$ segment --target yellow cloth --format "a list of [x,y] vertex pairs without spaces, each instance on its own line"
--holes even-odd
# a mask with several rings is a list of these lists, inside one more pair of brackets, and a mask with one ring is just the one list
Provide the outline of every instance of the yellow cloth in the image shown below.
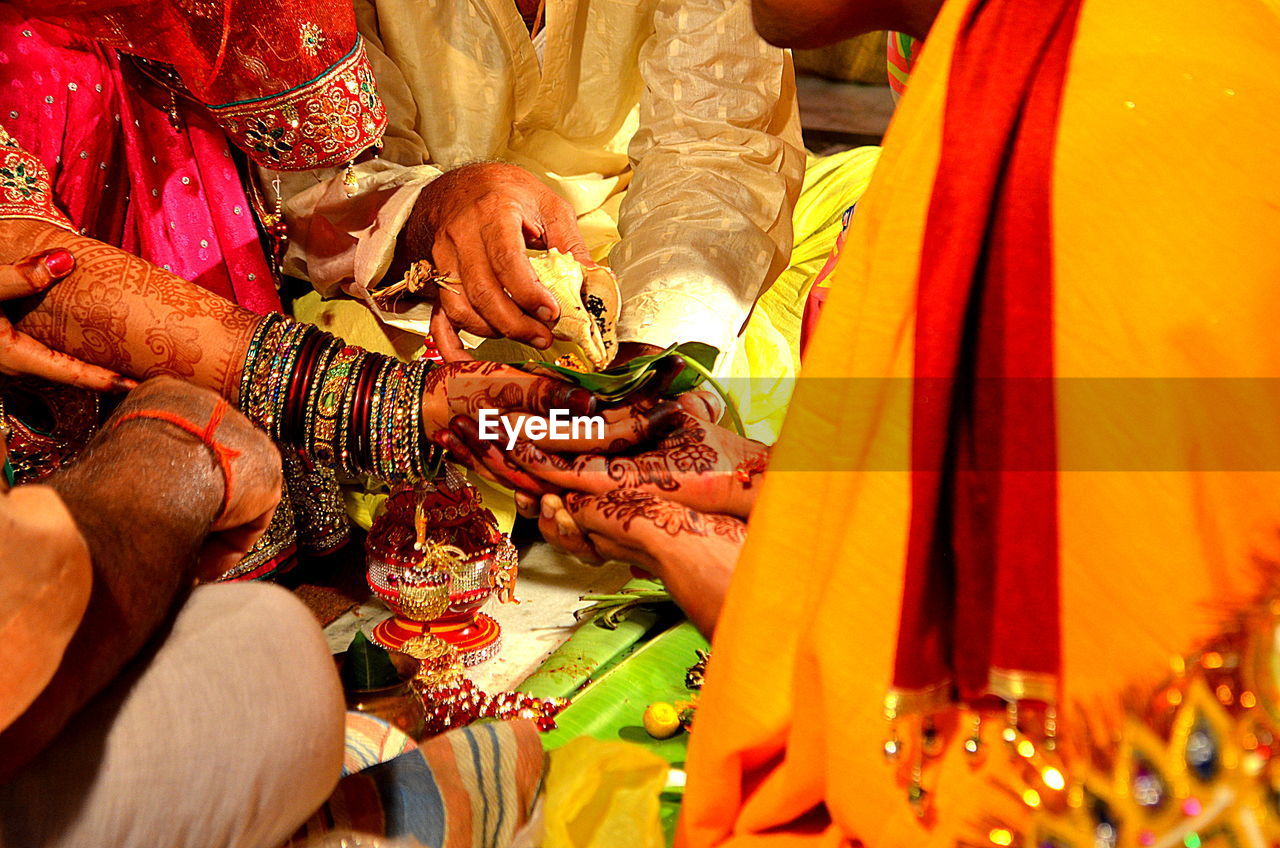
[[793,214],[794,245],[789,266],[758,301],[745,329],[728,355],[717,364],[716,374],[738,408],[749,437],[772,444],[778,436],[800,367],[799,343],[801,322],[810,287],[836,244],[845,210],[859,200],[868,186],[880,154],[880,147],[861,147],[822,157],[809,157],[803,187]]
[[584,736],[550,752],[542,814],[545,827],[540,845],[545,848],[663,848],[665,841],[658,819],[660,795],[667,781],[670,767],[665,760],[639,745],[620,741],[604,741]]
[[[1240,388],[1248,404],[1215,402],[1215,386],[1157,378],[1280,377],[1274,322],[1280,308],[1280,252],[1270,248],[1280,227],[1280,165],[1271,142],[1280,126],[1280,23],[1274,3],[1246,0],[1170,8],[1158,0],[1085,0],[1072,56],[1053,173],[1055,356],[1060,376],[1092,379],[1059,382],[1059,452],[1065,465],[1085,469],[1088,456],[1166,453],[1167,470],[1074,470],[1059,473],[1063,696],[1067,705],[1114,703],[1126,686],[1158,681],[1171,658],[1215,632],[1230,609],[1259,588],[1254,556],[1276,559],[1280,473],[1186,469],[1222,457],[1270,469],[1280,404],[1268,391]],[[907,803],[905,761],[885,761],[882,703],[891,681],[908,528],[910,389],[910,378],[917,275],[956,27],[966,2],[946,2],[889,133],[880,167],[852,225],[823,316],[750,526],[748,541],[719,624],[691,751],[679,846],[838,846],[860,840],[869,848],[988,844],[980,828],[986,811],[1017,825],[1024,815],[993,783],[1011,775],[990,721],[986,765],[974,768],[960,749],[963,732],[947,732],[943,753],[925,769],[935,817],[922,822]],[[1108,378],[1133,377],[1155,392],[1186,392],[1183,405],[1164,403],[1145,416]],[[1062,731],[1072,733],[1071,710],[1061,713]],[[833,451],[848,460],[833,471]]]
[[291,239],[286,268],[326,293],[379,281],[390,262],[397,237],[422,187],[445,169],[476,160],[499,159],[522,165],[550,185],[576,209],[587,243],[598,257],[608,253],[624,294],[619,339],[665,346],[678,341],[701,340],[727,352],[760,292],[789,264],[791,209],[800,187],[804,161],[790,56],[765,44],[753,30],[749,0],[548,0],[540,43],[531,40],[512,0],[424,3],[413,0],[360,0],[356,10],[391,123],[381,158],[356,166],[359,191],[350,199],[334,171],[282,176]]

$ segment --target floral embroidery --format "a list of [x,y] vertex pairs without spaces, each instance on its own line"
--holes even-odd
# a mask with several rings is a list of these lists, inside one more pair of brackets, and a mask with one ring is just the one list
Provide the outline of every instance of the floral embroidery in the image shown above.
[[300,25],[300,36],[303,50],[310,56],[315,57],[326,43],[326,39],[321,29],[317,24],[310,22],[305,22]]
[[11,164],[6,158],[6,164],[0,167],[0,187],[4,188],[8,197],[12,199],[31,199],[40,189],[40,185],[37,177],[27,169],[27,164],[22,158]]
[[308,170],[348,163],[365,149],[379,142],[387,124],[386,109],[379,98],[362,38],[349,54],[324,74],[302,87],[269,98],[211,107],[214,116],[237,144],[252,154],[260,163],[277,170]]
[[293,145],[284,139],[285,131],[282,127],[268,127],[262,120],[253,120],[244,131],[243,137],[245,142],[251,149],[263,154],[276,163],[293,151]]
[[35,156],[27,152],[0,125],[0,218],[25,218],[42,220],[67,229],[74,229],[66,217],[53,204],[51,180],[42,162]]

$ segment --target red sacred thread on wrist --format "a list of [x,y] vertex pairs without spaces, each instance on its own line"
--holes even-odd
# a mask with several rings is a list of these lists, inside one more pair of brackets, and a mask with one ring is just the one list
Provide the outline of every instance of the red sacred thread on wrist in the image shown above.
[[214,433],[222,421],[230,404],[225,399],[219,399],[212,412],[208,423],[202,428],[174,413],[158,410],[145,410],[128,413],[117,419],[113,425],[113,429],[130,420],[151,419],[166,422],[183,430],[194,436],[210,449],[221,470],[224,480],[224,493],[221,508],[215,523],[225,515],[229,507],[233,480],[231,460],[239,456],[241,452],[214,440]]

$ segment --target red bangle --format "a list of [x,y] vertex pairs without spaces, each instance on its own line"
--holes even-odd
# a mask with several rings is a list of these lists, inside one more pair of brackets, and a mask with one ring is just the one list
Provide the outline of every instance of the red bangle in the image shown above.
[[302,433],[306,399],[320,355],[327,348],[327,344],[333,337],[324,332],[313,332],[302,342],[288,389],[280,428],[281,442],[294,443],[298,441]]
[[194,436],[210,449],[221,470],[224,480],[224,492],[221,508],[214,524],[224,517],[229,507],[233,481],[233,472],[230,461],[239,456],[240,452],[215,440],[214,433],[222,421],[229,406],[226,400],[220,398],[215,406],[205,427],[202,428],[173,413],[159,410],[145,410],[128,413],[115,420],[113,430],[128,421],[143,419],[159,420],[175,426]]

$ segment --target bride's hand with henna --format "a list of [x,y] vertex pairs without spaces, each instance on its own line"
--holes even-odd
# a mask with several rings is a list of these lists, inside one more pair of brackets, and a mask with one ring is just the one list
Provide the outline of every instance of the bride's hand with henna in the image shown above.
[[[137,383],[107,369],[86,363],[67,354],[52,349],[13,327],[6,313],[0,310],[0,373],[12,376],[26,375],[98,391],[125,391]],[[44,292],[73,271],[76,265],[74,255],[66,248],[55,248],[25,258],[11,264],[0,264],[0,301],[13,301]]]
[[[447,363],[429,377],[424,412],[431,439],[450,453],[452,459],[498,485],[538,494],[559,491],[561,487],[538,481],[504,450],[509,431],[522,433],[533,420],[541,420],[545,432],[550,433],[550,416],[553,410],[562,410],[573,416],[598,416],[602,427],[561,438],[549,437],[540,443],[550,450],[574,453],[620,451],[656,441],[679,426],[680,417],[688,417],[677,403],[664,401],[602,409],[590,392],[561,381],[533,375],[509,367],[486,362]],[[498,438],[483,438],[477,420],[485,409],[499,413],[500,420],[490,422]]]
[[618,489],[598,496],[570,493],[561,498],[551,494],[542,498],[538,526],[548,543],[591,563],[610,559],[633,563],[661,578],[676,602],[700,630],[709,636],[714,628],[746,535],[746,523],[731,516],[700,512],[655,495],[631,489]]
[[531,516],[532,496],[551,492],[568,491],[599,495],[621,488],[650,493],[697,510],[746,518],[752,509],[768,457],[768,447],[678,409],[668,414],[663,423],[667,431],[651,449],[627,453],[607,452],[549,441],[520,440],[507,452],[494,441],[480,440],[476,423],[459,415],[451,424],[451,430],[469,454],[469,459],[498,481],[522,493],[516,500],[522,515]]

